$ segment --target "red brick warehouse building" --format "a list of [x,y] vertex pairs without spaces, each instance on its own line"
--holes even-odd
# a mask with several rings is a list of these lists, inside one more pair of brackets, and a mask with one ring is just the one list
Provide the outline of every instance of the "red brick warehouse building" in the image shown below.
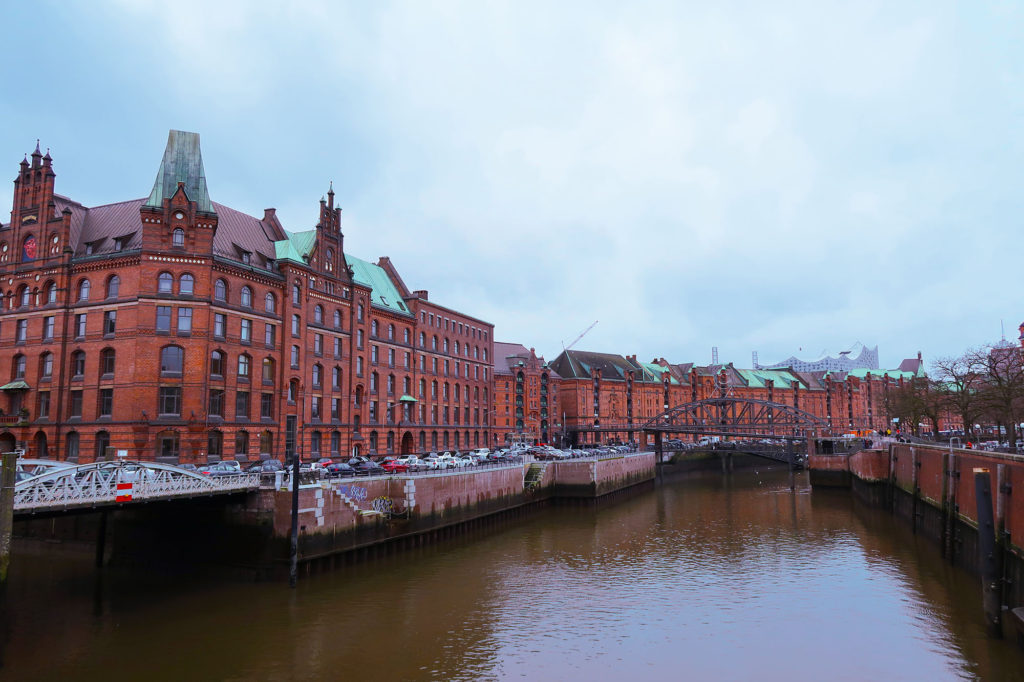
[[9,368],[9,381],[0,388],[0,448],[25,447],[31,455],[88,462],[124,449],[131,458],[192,462],[221,458],[403,452],[488,444],[493,352],[493,325],[430,302],[426,291],[409,291],[387,257],[373,264],[345,254],[340,209],[334,205],[333,188],[321,202],[315,229],[288,233],[271,208],[259,219],[210,200],[197,134],[172,130],[150,194],[144,198],[91,208],[54,193],[55,176],[50,155],[36,151],[19,165],[10,224],[0,226],[0,271],[5,299],[0,316],[0,371]]

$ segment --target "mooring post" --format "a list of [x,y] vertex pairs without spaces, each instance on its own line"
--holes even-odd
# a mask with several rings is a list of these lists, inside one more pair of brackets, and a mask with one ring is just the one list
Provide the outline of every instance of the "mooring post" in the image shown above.
[[291,523],[290,564],[289,585],[291,588],[295,588],[297,583],[298,565],[298,537],[299,527],[298,520],[299,498],[299,482],[300,464],[298,455],[296,453],[293,457],[292,478],[291,482],[292,486]]
[[1002,636],[1001,619],[1001,579],[1002,575],[1001,556],[996,542],[990,470],[986,468],[974,468],[974,472],[977,512],[979,562],[982,584],[983,609],[990,636],[998,637]]
[[97,535],[95,561],[95,566],[99,568],[103,566],[105,557],[106,536],[108,519],[108,512],[103,510],[100,514],[99,525]]
[[11,549],[13,526],[13,515],[16,457],[16,453],[12,452],[2,453],[2,467],[0,467],[0,586],[6,585],[11,556]]
[[912,529],[914,534],[916,534],[918,525],[919,505],[920,494],[919,477],[921,464],[919,456],[915,448],[911,447],[911,461],[912,469],[911,476],[912,498]]

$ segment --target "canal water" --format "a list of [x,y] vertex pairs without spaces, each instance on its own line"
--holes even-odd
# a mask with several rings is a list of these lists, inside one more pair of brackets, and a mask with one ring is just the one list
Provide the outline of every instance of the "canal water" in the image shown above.
[[105,570],[99,581],[89,558],[37,546],[19,548],[0,620],[0,680],[494,680],[1024,680],[1024,656],[1009,643],[985,637],[978,579],[944,563],[934,545],[916,537],[886,514],[857,505],[847,492],[811,491],[803,474],[792,493],[787,472],[747,471],[682,479],[597,507],[550,507],[488,533],[309,577],[293,592],[283,585]]

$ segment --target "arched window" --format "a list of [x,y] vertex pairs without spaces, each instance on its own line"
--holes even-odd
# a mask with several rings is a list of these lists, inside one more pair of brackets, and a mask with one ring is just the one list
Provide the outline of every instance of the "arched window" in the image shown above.
[[53,361],[53,354],[48,352],[42,355],[40,359],[40,378],[48,379],[52,377]]
[[292,287],[292,301],[293,305],[300,305],[301,301],[301,287],[299,283],[295,282]]
[[369,447],[371,451],[375,453],[377,449],[378,443],[378,435],[377,431],[371,431],[369,435]]
[[183,228],[175,228],[172,233],[172,246],[177,247],[184,247],[184,238],[185,234]]
[[158,293],[168,294],[173,293],[173,276],[168,272],[161,272],[158,276]]
[[319,304],[314,307],[314,322],[317,324],[323,324],[323,307]]
[[312,371],[312,382],[314,387],[320,387],[322,384],[322,366],[319,364],[314,364]]
[[181,274],[179,285],[179,295],[192,295],[194,290],[194,277],[190,274]]
[[222,377],[224,372],[225,353],[219,350],[215,350],[211,352],[210,367],[210,372],[211,376]]
[[178,346],[166,346],[161,349],[161,374],[181,374],[183,370],[183,359],[184,353],[182,348]]
[[371,333],[370,331],[372,337],[378,337],[379,331],[379,326],[377,320],[373,320],[371,323]]
[[364,306],[362,302],[360,302],[357,307],[357,321],[362,322],[364,318]]
[[438,338],[435,334],[432,338],[432,349],[433,351],[437,351],[438,345]]
[[288,401],[292,403],[296,402],[298,398],[299,383],[297,379],[293,379],[289,381],[288,390]]
[[226,301],[227,295],[227,285],[223,279],[217,279],[214,286],[214,299],[218,301]]
[[106,299],[116,299],[119,295],[119,291],[120,279],[118,275],[112,275],[107,282]]
[[355,406],[360,407],[363,402],[363,387],[364,386],[360,385],[356,387],[355,398]]
[[166,458],[172,458],[177,459],[179,456],[179,436],[177,432],[172,430],[166,430],[157,434],[157,440],[160,456]]
[[275,362],[273,358],[268,357],[263,360],[262,367],[262,382],[272,384],[275,380]]
[[379,376],[377,372],[372,372],[370,378],[370,384],[369,389],[371,393],[377,392],[378,388],[378,384]]
[[251,288],[247,286],[243,286],[240,293],[240,303],[242,307],[248,308],[252,308],[252,292]]
[[107,458],[107,454],[110,444],[110,434],[106,431],[98,431],[95,436],[95,461],[102,461]]
[[48,448],[48,441],[45,432],[39,431],[34,438],[35,444],[35,453],[38,458],[48,458],[49,453]]
[[238,356],[238,361],[237,376],[240,378],[247,378],[250,376],[251,368],[251,359],[249,355],[243,353]]
[[77,462],[79,455],[79,433],[72,431],[65,436],[65,454],[68,461]]
[[273,434],[270,430],[266,430],[260,433],[260,454],[271,454],[273,450]]
[[419,337],[419,344],[420,348],[425,347],[426,341],[426,337],[424,332],[420,332]]
[[276,311],[276,298],[273,293],[268,292],[265,297],[265,311],[272,313]]
[[[78,289],[78,301],[88,301],[90,293],[90,283],[88,279],[83,279],[79,282]],[[27,305],[27,300],[24,304]]]
[[334,312],[334,328],[342,328],[342,318],[341,311],[336,309]]
[[421,399],[425,398],[426,388],[426,379],[420,379],[419,384],[419,398]]
[[31,292],[28,286],[22,283],[18,290],[18,296],[19,306],[26,307],[30,305],[31,299]]
[[325,268],[327,272],[332,272],[333,268],[334,253],[332,249],[328,248],[326,251]]
[[394,340],[395,336],[395,328],[393,324],[389,324],[388,327],[388,337],[387,335],[388,340]]
[[208,434],[208,440],[207,453],[209,456],[220,457],[223,455],[223,435],[221,431],[217,430],[210,430]]
[[52,304],[57,302],[57,288],[56,283],[52,282],[48,282],[45,288],[46,296],[46,303]]
[[460,345],[458,341],[454,341],[454,352],[457,356],[460,352]]
[[249,448],[249,435],[247,431],[242,430],[235,433],[235,454],[238,459],[243,456],[247,456]]
[[114,348],[106,348],[101,351],[100,358],[100,371],[101,377],[109,378],[114,375],[116,367],[116,354]]
[[449,350],[449,340],[450,339],[446,338],[443,341],[443,352],[448,354]]

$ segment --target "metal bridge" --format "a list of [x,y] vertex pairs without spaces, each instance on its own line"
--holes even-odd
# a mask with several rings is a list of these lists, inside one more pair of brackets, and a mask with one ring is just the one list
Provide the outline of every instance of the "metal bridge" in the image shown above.
[[258,490],[261,476],[257,473],[244,473],[228,476],[208,476],[175,466],[150,462],[104,462],[54,468],[41,474],[28,477],[15,485],[14,500],[14,514],[18,516],[50,512],[92,509],[167,500],[241,493]]

